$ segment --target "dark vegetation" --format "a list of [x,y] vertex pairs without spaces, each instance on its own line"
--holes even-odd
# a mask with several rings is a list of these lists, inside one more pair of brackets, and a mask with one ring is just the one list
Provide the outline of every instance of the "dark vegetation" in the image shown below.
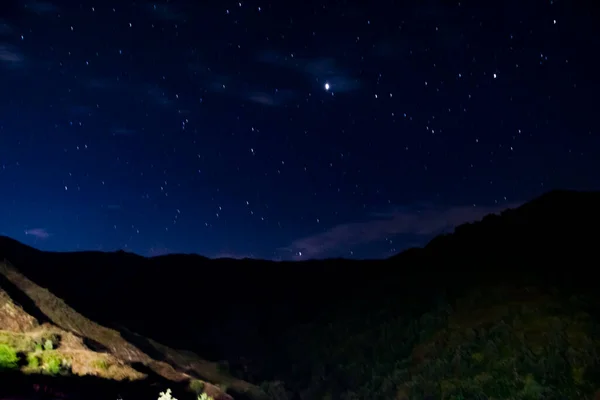
[[457,228],[453,234],[437,237],[422,249],[413,249],[386,260],[376,261],[327,260],[298,263],[279,263],[250,260],[211,260],[195,255],[174,255],[148,259],[128,253],[43,253],[7,238],[0,238],[0,259],[6,258],[28,277],[95,322],[127,332],[124,337],[144,350],[146,336],[176,349],[187,349],[218,363],[221,371],[262,386],[273,398],[342,399],[591,399],[600,388],[600,305],[597,290],[598,245],[600,220],[600,193],[552,192],[514,210]]
[[90,376],[79,377],[66,375],[27,375],[15,370],[2,373],[2,384],[0,388],[0,398],[41,399],[65,399],[116,400],[116,398],[137,400],[150,399],[156,400],[160,391],[167,387],[172,387],[182,394],[185,388],[180,385],[158,380],[154,381],[150,384],[146,381],[135,382],[108,380],[100,377]]

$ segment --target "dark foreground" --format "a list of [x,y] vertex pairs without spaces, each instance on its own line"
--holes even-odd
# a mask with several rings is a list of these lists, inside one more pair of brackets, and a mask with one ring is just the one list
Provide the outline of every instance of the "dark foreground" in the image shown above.
[[139,382],[118,382],[92,377],[62,377],[38,375],[25,375],[19,372],[0,372],[0,400],[114,400],[155,400],[159,398],[159,393],[168,387],[172,388],[178,399],[195,398],[176,384],[171,384],[164,382],[159,383]]
[[[127,253],[44,253],[7,239],[0,241],[0,253],[26,275],[88,317],[107,326],[124,327],[175,348],[191,350],[210,360],[218,361],[234,376],[256,384],[284,381],[287,392],[277,385],[275,399],[407,400],[440,399],[483,399],[548,400],[600,398],[600,297],[597,289],[598,245],[600,238],[600,193],[553,192],[499,216],[487,216],[483,221],[458,227],[453,234],[439,236],[422,249],[413,249],[386,260],[370,261],[331,260],[297,263],[278,263],[256,260],[211,260],[195,255],[175,255],[148,259]],[[156,400],[165,386],[141,386],[98,382],[87,384],[76,382],[67,395],[75,398]],[[174,388],[174,396],[181,400],[186,396]],[[36,382],[30,381],[12,394]]]

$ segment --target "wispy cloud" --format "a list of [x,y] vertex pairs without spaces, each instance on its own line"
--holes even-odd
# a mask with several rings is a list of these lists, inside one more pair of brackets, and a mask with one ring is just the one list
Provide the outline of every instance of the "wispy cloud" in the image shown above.
[[[248,77],[241,77],[236,73],[220,73],[210,68],[208,63],[195,60],[189,63],[188,68],[196,81],[206,90],[220,95],[238,98],[251,102],[270,107],[284,106],[298,99],[316,81],[320,87],[328,83],[331,91],[337,93],[351,92],[361,88],[361,82],[336,63],[335,59],[330,57],[319,57],[305,58],[288,56],[270,51],[266,51],[257,54],[251,62],[259,63],[259,68],[252,68],[262,72]],[[283,84],[275,86],[270,78],[274,72],[282,76],[282,69],[285,77],[279,82]]]
[[339,93],[355,91],[361,87],[361,83],[359,79],[353,76],[337,63],[333,57],[315,57],[311,58],[295,57],[286,56],[272,51],[259,53],[257,59],[261,62],[289,69],[304,74],[310,81],[317,81],[323,84],[328,83],[332,91]]
[[275,106],[279,105],[279,103],[275,98],[275,97],[269,94],[260,92],[255,92],[257,93],[250,93],[248,96],[248,100],[257,103],[269,106]]
[[165,247],[159,246],[155,247],[153,247],[148,250],[147,255],[149,257],[154,257],[166,255],[172,253],[172,251]]
[[314,59],[309,59],[304,61],[304,68],[305,72],[315,79],[324,82],[326,81],[330,86],[332,91],[340,93],[341,92],[350,92],[360,88],[360,81],[356,78],[352,77],[336,64],[334,58],[316,58]]
[[0,19],[0,35],[9,35],[13,33],[14,31],[12,27],[7,23],[4,21]]
[[146,4],[145,8],[149,11],[151,15],[157,19],[165,21],[182,22],[186,21],[186,17],[184,13],[179,11],[171,4],[154,2]]
[[344,76],[334,75],[324,80],[329,86],[331,91],[337,93],[343,93],[352,92],[359,89],[361,87],[360,80]]
[[270,106],[279,106],[287,103],[291,101],[296,98],[296,94],[290,90],[277,90],[271,93],[259,92],[251,92],[245,93],[247,100],[260,104]]
[[214,259],[220,259],[224,258],[241,260],[242,259],[249,258],[253,258],[255,257],[251,254],[242,254],[227,252],[221,252],[223,253],[219,253],[212,257]]
[[293,241],[289,246],[281,250],[291,253],[294,258],[318,258],[334,256],[344,253],[350,248],[383,240],[398,235],[408,235],[414,238],[428,238],[452,229],[461,224],[478,220],[489,214],[498,213],[507,208],[517,207],[517,203],[508,205],[488,207],[459,206],[442,208],[432,207],[419,210],[407,210],[399,209],[384,213],[372,214],[369,220],[338,225],[324,232]]
[[27,1],[23,3],[25,9],[33,12],[37,14],[47,14],[54,13],[58,12],[58,7],[50,2],[38,1]]
[[24,57],[21,52],[19,52],[17,48],[13,46],[4,45],[0,44],[0,63],[4,63],[6,65],[10,67],[18,67],[24,63]]
[[25,234],[30,236],[34,236],[36,239],[40,239],[42,240],[46,239],[50,237],[50,234],[46,229],[42,228],[35,228],[31,229],[25,230]]
[[195,77],[201,79],[203,84],[208,91],[225,96],[233,97],[271,107],[284,105],[292,101],[297,98],[295,91],[288,89],[281,89],[263,90],[267,85],[245,81],[233,76],[218,74],[203,68],[200,64],[195,64],[190,67],[192,72],[196,72]]
[[161,107],[169,107],[173,105],[174,101],[170,99],[166,91],[157,86],[153,85],[146,85],[145,90],[146,94],[152,103]]

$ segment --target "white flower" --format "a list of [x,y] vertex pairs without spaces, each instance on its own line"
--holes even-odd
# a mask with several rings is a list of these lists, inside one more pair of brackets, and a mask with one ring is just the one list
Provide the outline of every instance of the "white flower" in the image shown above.
[[167,389],[166,392],[161,392],[159,395],[159,396],[158,400],[178,400],[171,395],[171,389]]

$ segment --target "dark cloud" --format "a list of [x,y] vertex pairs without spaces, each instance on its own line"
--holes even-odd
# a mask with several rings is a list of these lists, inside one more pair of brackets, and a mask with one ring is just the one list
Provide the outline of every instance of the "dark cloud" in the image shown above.
[[318,258],[335,256],[346,251],[350,248],[379,241],[397,235],[406,235],[416,237],[428,238],[452,229],[461,224],[478,220],[489,214],[498,213],[505,209],[517,206],[517,204],[492,207],[458,206],[442,208],[431,207],[420,210],[405,210],[399,209],[384,213],[371,214],[371,219],[365,221],[340,224],[324,232],[296,240],[283,250],[292,253],[295,258]]

